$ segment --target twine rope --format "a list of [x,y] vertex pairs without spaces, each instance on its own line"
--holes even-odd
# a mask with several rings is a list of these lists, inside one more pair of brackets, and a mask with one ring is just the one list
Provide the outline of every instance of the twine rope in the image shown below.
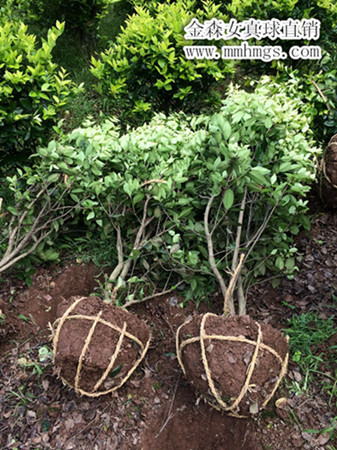
[[87,336],[78,361],[77,369],[75,379],[75,392],[78,392],[80,376],[83,360],[87,351],[92,338],[98,322],[102,314],[102,311],[100,311],[97,316],[96,316]]
[[100,379],[96,384],[94,387],[93,392],[97,391],[97,390],[105,380],[112,369],[116,360],[123,342],[127,325],[125,321],[124,323],[122,333],[121,333],[114,353],[111,358],[110,362],[104,373]]
[[[66,320],[79,319],[89,320],[93,322],[86,339],[80,355],[76,372],[75,381],[73,386],[61,376],[62,382],[75,390],[76,394],[77,393],[91,397],[96,397],[110,393],[111,393],[120,388],[130,377],[143,359],[149,347],[151,339],[151,332],[145,344],[132,334],[126,331],[127,325],[125,321],[122,329],[115,325],[100,318],[103,313],[102,309],[96,316],[88,316],[79,314],[71,315],[71,313],[82,300],[86,299],[86,297],[80,297],[67,309],[63,316],[55,321],[52,330],[54,336],[53,341],[53,346],[54,364],[61,330]],[[109,365],[102,376],[95,385],[92,392],[87,392],[79,387],[80,377],[83,361],[84,358],[93,336],[98,323],[105,325],[119,332],[120,336],[114,353],[111,357]],[[95,392],[102,384],[106,379],[116,360],[122,346],[123,340],[126,337],[135,342],[139,347],[140,355],[128,372],[118,385],[104,391]],[[56,331],[54,331],[57,324]]]
[[[239,414],[235,411],[251,386],[250,383],[256,364],[260,349],[270,352],[278,360],[281,369],[278,377],[273,389],[262,404],[262,409],[270,401],[277,389],[287,369],[289,354],[287,353],[284,359],[272,348],[262,342],[263,335],[260,325],[256,322],[258,329],[258,335],[256,341],[244,338],[243,336],[229,336],[206,334],[205,330],[206,322],[209,317],[220,317],[211,313],[206,313],[203,317],[201,322],[199,336],[187,339],[180,342],[180,335],[182,327],[191,321],[192,317],[178,328],[176,337],[177,359],[185,375],[186,371],[182,359],[182,351],[188,345],[193,343],[200,342],[202,361],[209,387],[217,403],[205,398],[210,405],[221,411],[226,411],[231,415],[235,417],[242,418],[247,417]],[[215,386],[206,355],[205,340],[216,340],[234,342],[240,342],[255,346],[255,349],[250,364],[249,364],[245,382],[238,396],[231,405],[226,404],[222,399]]]

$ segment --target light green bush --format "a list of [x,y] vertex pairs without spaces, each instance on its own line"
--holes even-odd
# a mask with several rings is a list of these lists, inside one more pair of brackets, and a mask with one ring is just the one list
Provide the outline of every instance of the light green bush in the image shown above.
[[54,180],[55,176],[66,180],[68,188],[67,201],[78,204],[91,233],[115,243],[117,259],[113,280],[120,286],[127,281],[132,265],[134,274],[142,275],[142,282],[165,284],[179,277],[186,281],[186,298],[203,298],[215,287],[211,264],[210,245],[213,249],[215,265],[226,280],[228,268],[236,268],[239,253],[245,253],[245,267],[242,273],[241,291],[244,291],[252,280],[270,270],[291,275],[296,269],[296,247],[292,238],[303,228],[309,229],[305,196],[315,178],[318,149],[314,147],[308,117],[299,112],[300,103],[290,99],[281,91],[272,98],[267,81],[251,93],[232,88],[219,112],[211,116],[194,117],[178,114],[167,117],[162,114],[156,115],[150,123],[129,132],[118,138],[119,128],[113,120],[99,126],[90,124],[62,137],[59,142],[53,141],[45,148],[39,149],[37,170],[40,177]]

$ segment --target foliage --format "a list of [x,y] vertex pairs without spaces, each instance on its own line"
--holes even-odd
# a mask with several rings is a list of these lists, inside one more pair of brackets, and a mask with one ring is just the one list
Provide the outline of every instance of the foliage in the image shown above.
[[337,114],[335,105],[337,100],[337,82],[336,55],[332,54],[326,53],[320,62],[318,68],[313,68],[305,73],[297,69],[293,69],[283,64],[279,64],[277,76],[269,80],[272,82],[271,91],[275,94],[282,90],[295,101],[297,100],[303,104],[302,109],[310,119],[310,125],[318,142],[323,142],[327,143],[333,133],[337,133]]
[[[136,12],[126,21],[126,25],[109,48],[101,54],[101,59],[92,58],[92,72],[98,80],[97,88],[100,93],[112,99],[115,98],[116,103],[125,102],[125,109],[130,108],[135,115],[140,114],[144,117],[149,117],[152,111],[167,111],[172,107],[177,108],[189,101],[191,105],[198,105],[203,94],[207,93],[209,86],[220,80],[224,79],[225,74],[233,71],[233,63],[229,61],[215,61],[209,60],[195,61],[186,59],[183,50],[183,46],[194,44],[184,39],[184,28],[195,15],[194,2],[188,0],[184,2],[180,1],[170,4],[152,3],[153,8],[137,7]],[[197,11],[198,17],[203,20],[217,15],[219,7],[211,4]]]
[[0,27],[0,125],[1,129],[0,138],[0,160],[7,156],[15,161],[22,150],[29,151],[38,143],[46,143],[52,127],[58,119],[58,114],[67,106],[69,99],[76,91],[74,86],[63,69],[53,63],[51,53],[58,38],[63,32],[64,24],[57,23],[57,25],[49,30],[47,39],[42,41],[41,47],[37,49],[35,36],[27,33],[27,26],[22,23],[8,22]]
[[[68,200],[68,192],[71,187],[67,180],[60,170],[50,173],[49,168],[45,166],[39,167],[39,162],[37,167],[30,167],[18,168],[16,175],[6,177],[6,187],[9,192],[4,199],[0,198],[0,203],[3,211],[0,217],[1,230],[0,235],[0,274],[15,264],[33,254],[41,261],[54,261],[58,259],[59,253],[52,248],[54,239],[60,228],[65,228],[65,222],[75,216],[75,210],[79,207],[78,203],[70,204]],[[27,266],[24,277],[28,280],[31,273]]]
[[[252,18],[263,20],[269,20],[273,18],[284,20],[291,18],[295,20],[310,19],[314,18],[320,20],[321,24],[321,33],[320,38],[316,43],[329,52],[332,46],[335,46],[337,34],[336,26],[337,16],[337,6],[335,0],[277,0],[266,0],[262,6],[260,1],[256,0],[233,0],[226,4],[225,8],[227,13],[232,17],[239,21],[246,20]],[[285,42],[281,43],[284,47]]]
[[115,3],[115,0],[5,0],[4,12],[6,13],[7,17],[16,16],[32,25],[38,24],[42,31],[51,27],[57,21],[66,22],[67,27],[73,33],[80,32],[82,36],[87,35],[96,30],[99,21],[107,12],[109,5]]
[[[160,280],[167,284],[170,278],[174,284],[178,277],[188,281],[186,297],[205,297],[214,284],[211,267],[210,248],[212,244],[215,264],[224,277],[227,269],[236,267],[239,252],[245,253],[245,268],[242,274],[245,286],[252,277],[263,275],[269,269],[291,274],[296,268],[296,247],[292,240],[301,227],[309,228],[310,224],[305,214],[307,207],[303,198],[315,176],[315,155],[319,152],[313,145],[307,116],[299,114],[296,103],[281,92],[273,99],[266,83],[251,94],[232,88],[221,110],[216,115],[193,117],[177,114],[166,117],[160,113],[149,123],[117,138],[119,131],[115,121],[107,121],[101,126],[89,124],[38,150],[41,160],[36,170],[67,176],[70,200],[81,205],[89,229],[95,234],[99,228],[101,238],[116,243],[116,273],[110,278],[113,286],[121,287],[129,276],[141,275],[146,282],[153,286]],[[208,236],[206,226],[211,231]]]

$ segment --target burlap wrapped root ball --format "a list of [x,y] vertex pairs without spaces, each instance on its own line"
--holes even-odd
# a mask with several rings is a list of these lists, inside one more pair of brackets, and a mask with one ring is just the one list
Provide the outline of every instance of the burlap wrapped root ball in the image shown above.
[[209,403],[216,408],[238,417],[244,417],[251,414],[255,414],[264,408],[275,392],[286,371],[288,359],[288,341],[279,331],[266,324],[259,324],[248,316],[236,316],[226,317],[209,314],[197,315],[183,324],[178,330],[176,340],[178,360],[187,378],[199,394]]
[[77,393],[93,397],[109,393],[121,387],[132,374],[144,357],[149,346],[151,335],[149,328],[145,323],[134,315],[122,309],[103,302],[99,297],[82,297],[80,298],[72,298],[59,306],[59,319],[53,324],[53,341],[54,361],[56,372],[62,379],[64,383],[74,388]]
[[323,203],[328,207],[337,208],[337,133],[331,139],[326,149],[323,160],[322,159],[320,178],[320,195]]

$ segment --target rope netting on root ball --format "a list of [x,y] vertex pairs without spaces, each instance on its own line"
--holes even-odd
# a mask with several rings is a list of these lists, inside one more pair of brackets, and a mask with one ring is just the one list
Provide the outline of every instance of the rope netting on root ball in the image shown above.
[[122,386],[129,378],[143,359],[148,349],[151,338],[150,330],[145,323],[134,315],[120,308],[104,302],[98,297],[70,298],[66,303],[60,305],[62,316],[52,325],[54,362],[57,373],[65,384],[75,389],[78,394],[95,397],[113,392]]
[[225,297],[224,308],[225,315],[221,316],[210,313],[194,316],[183,323],[178,329],[176,336],[176,348],[178,361],[186,377],[201,396],[213,407],[230,415],[240,418],[257,413],[266,406],[273,396],[286,372],[288,361],[288,339],[283,336],[281,332],[267,324],[260,324],[247,315],[233,316],[225,316],[228,312],[228,301],[243,263],[244,254],[241,259],[231,280]]
[[177,333],[177,358],[186,377],[207,402],[218,409],[237,417],[244,417],[248,414],[253,414],[264,408],[273,396],[281,380],[285,374],[288,360],[288,342],[279,331],[266,324],[259,324],[248,316],[226,317],[208,313],[201,316],[195,316],[180,327]]

